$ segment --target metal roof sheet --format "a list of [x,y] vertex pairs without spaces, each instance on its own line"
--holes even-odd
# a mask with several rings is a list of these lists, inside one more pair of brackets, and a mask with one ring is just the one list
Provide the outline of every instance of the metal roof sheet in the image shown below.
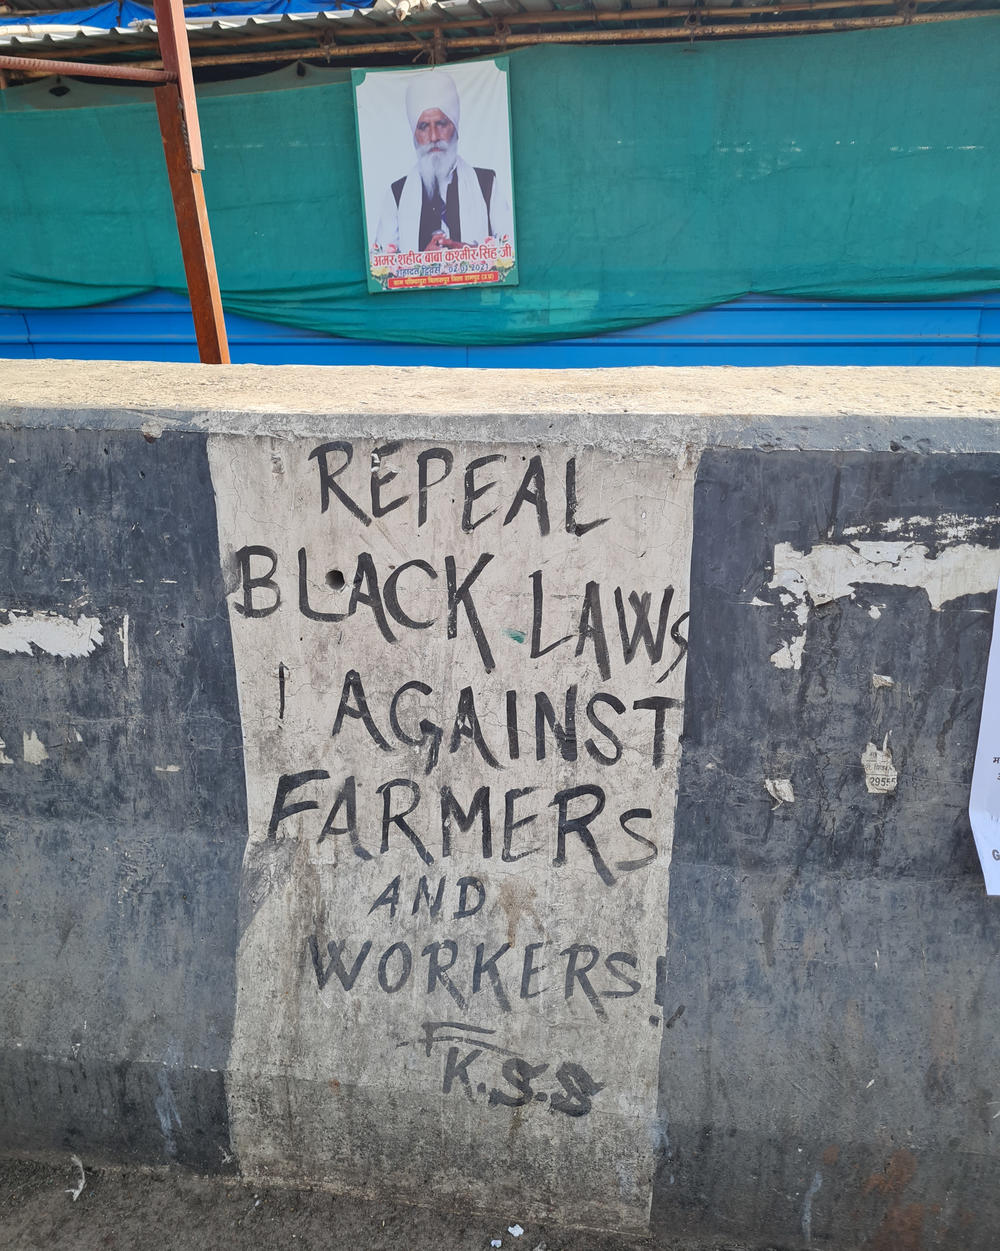
[[[874,12],[884,21],[905,21],[895,0],[801,0],[795,12],[789,12],[787,0],[762,3],[751,0],[663,0],[416,0],[403,20],[399,19],[398,0],[376,0],[372,7],[277,13],[188,16],[186,23],[193,56],[225,51],[251,52],[259,60],[265,48],[273,52],[273,60],[294,60],[300,50],[295,40],[309,43],[313,49],[326,43],[351,45],[366,35],[379,42],[395,41],[412,50],[415,38],[428,45],[435,28],[442,28],[450,36],[475,35],[478,30],[497,36],[496,27],[522,32],[516,42],[523,43],[525,30],[546,30],[546,14],[561,30],[609,31],[620,25],[638,36],[636,17],[653,26],[659,22],[708,21],[721,12],[741,21],[731,25],[732,34],[752,34],[755,18],[807,23],[820,19],[846,19]],[[29,1],[39,20],[28,25],[5,25],[0,11],[0,47],[10,54],[112,59],[156,57],[155,21],[142,20],[110,28],[46,23],[45,15],[70,6],[56,2],[43,12],[37,0]],[[1000,12],[1000,0],[910,0],[910,10],[923,17],[959,10],[972,13]],[[16,8],[29,0],[6,0],[8,11]]]

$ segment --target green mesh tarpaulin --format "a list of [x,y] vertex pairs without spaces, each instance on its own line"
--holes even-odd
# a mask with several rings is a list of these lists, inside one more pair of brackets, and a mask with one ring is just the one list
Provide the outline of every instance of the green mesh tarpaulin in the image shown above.
[[[348,83],[205,98],[201,107],[207,165],[205,183],[224,304],[236,313],[356,338],[437,343],[510,343],[604,332],[719,303],[746,293],[863,300],[929,298],[1000,288],[1000,17],[845,34],[663,46],[534,47],[511,54],[510,72],[520,287],[368,295],[352,99]],[[0,304],[37,308],[91,304],[162,287],[184,291],[184,279],[152,101],[63,111],[0,112]]]

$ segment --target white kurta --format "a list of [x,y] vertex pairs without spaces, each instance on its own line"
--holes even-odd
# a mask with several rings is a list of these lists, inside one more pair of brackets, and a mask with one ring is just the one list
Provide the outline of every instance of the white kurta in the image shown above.
[[[513,221],[509,200],[501,190],[495,176],[489,206],[484,199],[475,168],[459,157],[452,175],[458,179],[458,202],[463,244],[479,244],[491,235],[498,239],[505,235],[513,240]],[[423,193],[423,185],[418,168],[414,166],[406,177],[398,206],[391,186],[387,189],[372,246],[384,249],[394,246],[401,251],[419,250],[419,235]]]

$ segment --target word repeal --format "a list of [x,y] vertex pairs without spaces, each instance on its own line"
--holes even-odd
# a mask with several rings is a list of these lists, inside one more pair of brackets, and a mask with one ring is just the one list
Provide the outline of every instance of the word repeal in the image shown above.
[[[358,463],[355,473],[358,481],[348,489],[355,448],[347,441],[330,441],[313,448],[308,457],[317,464],[320,512],[326,513],[334,500],[364,526],[403,507],[415,497],[418,528],[427,523],[430,493],[452,475],[455,455],[446,447],[433,447],[422,451],[415,457],[416,483],[403,491],[397,479],[405,482],[408,475],[386,463],[404,447],[397,441],[372,448],[368,473]],[[466,533],[471,533],[500,510],[477,502],[499,486],[489,466],[503,465],[509,459],[502,453],[492,453],[469,460],[463,471],[461,526]],[[542,457],[534,454],[526,464],[501,525],[510,525],[525,506],[532,512],[542,537],[550,533],[549,491]],[[578,538],[610,520],[604,516],[587,522],[578,520],[577,460],[572,456],[566,460],[562,479],[562,518],[566,532]],[[435,494],[435,499],[456,501],[449,490]]]

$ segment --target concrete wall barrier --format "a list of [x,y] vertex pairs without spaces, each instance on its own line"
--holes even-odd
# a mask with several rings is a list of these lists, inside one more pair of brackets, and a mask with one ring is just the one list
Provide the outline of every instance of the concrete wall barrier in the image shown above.
[[992,1248],[997,1220],[998,904],[985,897],[966,812],[1000,561],[999,387],[992,371],[676,370],[559,374],[63,365],[0,363],[0,501],[4,522],[0,627],[2,851],[0,1085],[3,1148],[15,1152],[59,1151],[496,1207],[605,1228],[772,1237],[794,1246]]

